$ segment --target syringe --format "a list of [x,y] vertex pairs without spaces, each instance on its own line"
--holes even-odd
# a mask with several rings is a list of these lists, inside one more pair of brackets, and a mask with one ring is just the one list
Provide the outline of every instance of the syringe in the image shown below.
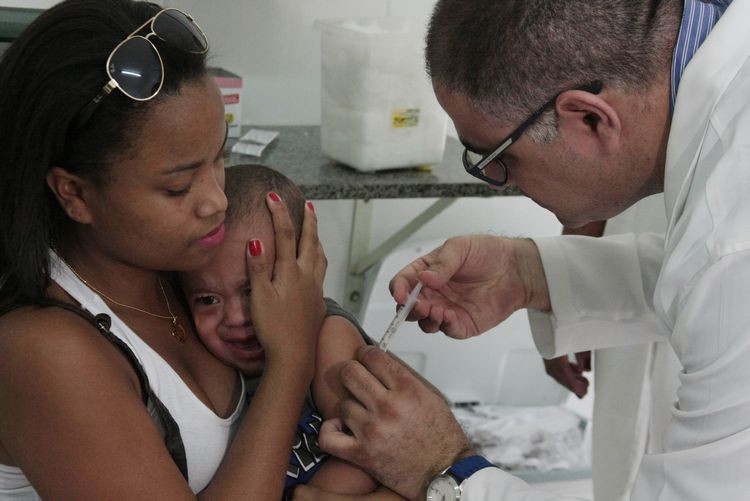
[[417,297],[422,287],[422,282],[418,282],[408,296],[404,305],[398,308],[397,313],[386,330],[379,343],[379,347],[381,350],[386,351],[389,343],[401,324],[406,318],[417,302]]

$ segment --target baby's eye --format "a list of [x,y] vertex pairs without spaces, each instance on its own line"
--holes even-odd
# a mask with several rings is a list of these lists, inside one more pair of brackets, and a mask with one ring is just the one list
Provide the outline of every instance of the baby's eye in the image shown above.
[[246,297],[250,297],[251,295],[251,289],[249,288],[247,288],[243,290],[243,295]]
[[216,296],[208,295],[203,295],[205,296],[200,296],[195,299],[195,302],[200,305],[207,306],[208,306],[220,303],[219,302],[218,298]]

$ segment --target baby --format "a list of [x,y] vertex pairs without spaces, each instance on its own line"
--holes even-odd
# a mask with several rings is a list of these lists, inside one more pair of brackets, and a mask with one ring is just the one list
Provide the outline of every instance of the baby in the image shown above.
[[[287,206],[299,240],[304,214],[305,196],[287,177],[269,168],[255,165],[233,166],[226,170],[226,192],[228,207],[225,224],[226,234],[213,262],[203,269],[185,274],[181,277],[184,292],[193,316],[198,335],[207,348],[219,359],[242,372],[246,378],[250,398],[264,366],[264,352],[255,335],[249,312],[250,283],[247,276],[245,252],[249,238],[260,238],[269,256],[274,256],[274,228],[265,200],[269,191],[278,194]],[[335,416],[339,400],[347,394],[335,375],[341,362],[353,358],[358,347],[370,342],[353,317],[331,300],[326,299],[326,317],[318,338],[315,375],[298,423],[295,442],[292,447],[285,485],[285,498],[290,496],[295,485],[306,484],[327,492],[375,500],[404,499],[382,486],[354,465],[326,455],[318,446],[317,438],[321,422]]]

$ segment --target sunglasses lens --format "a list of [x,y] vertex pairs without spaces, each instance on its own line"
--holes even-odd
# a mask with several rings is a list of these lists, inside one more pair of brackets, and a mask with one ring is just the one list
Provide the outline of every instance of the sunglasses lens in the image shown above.
[[163,11],[154,19],[153,30],[156,35],[163,40],[173,46],[190,52],[201,53],[207,51],[208,46],[207,41],[204,35],[194,22],[185,14],[175,9],[168,9]]
[[141,37],[135,37],[127,40],[123,43],[112,53],[109,64],[109,74],[115,80],[122,91],[131,97],[137,99],[148,99],[154,96],[160,88],[162,80],[162,64],[156,51],[149,41]]

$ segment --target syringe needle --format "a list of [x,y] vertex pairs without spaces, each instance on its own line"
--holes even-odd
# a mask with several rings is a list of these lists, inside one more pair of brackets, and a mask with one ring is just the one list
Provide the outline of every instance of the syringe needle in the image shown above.
[[379,348],[384,351],[387,351],[387,348],[393,336],[413,308],[417,301],[417,297],[422,287],[422,283],[418,281],[413,290],[410,292],[404,305],[399,307],[396,314],[386,330],[379,343]]

